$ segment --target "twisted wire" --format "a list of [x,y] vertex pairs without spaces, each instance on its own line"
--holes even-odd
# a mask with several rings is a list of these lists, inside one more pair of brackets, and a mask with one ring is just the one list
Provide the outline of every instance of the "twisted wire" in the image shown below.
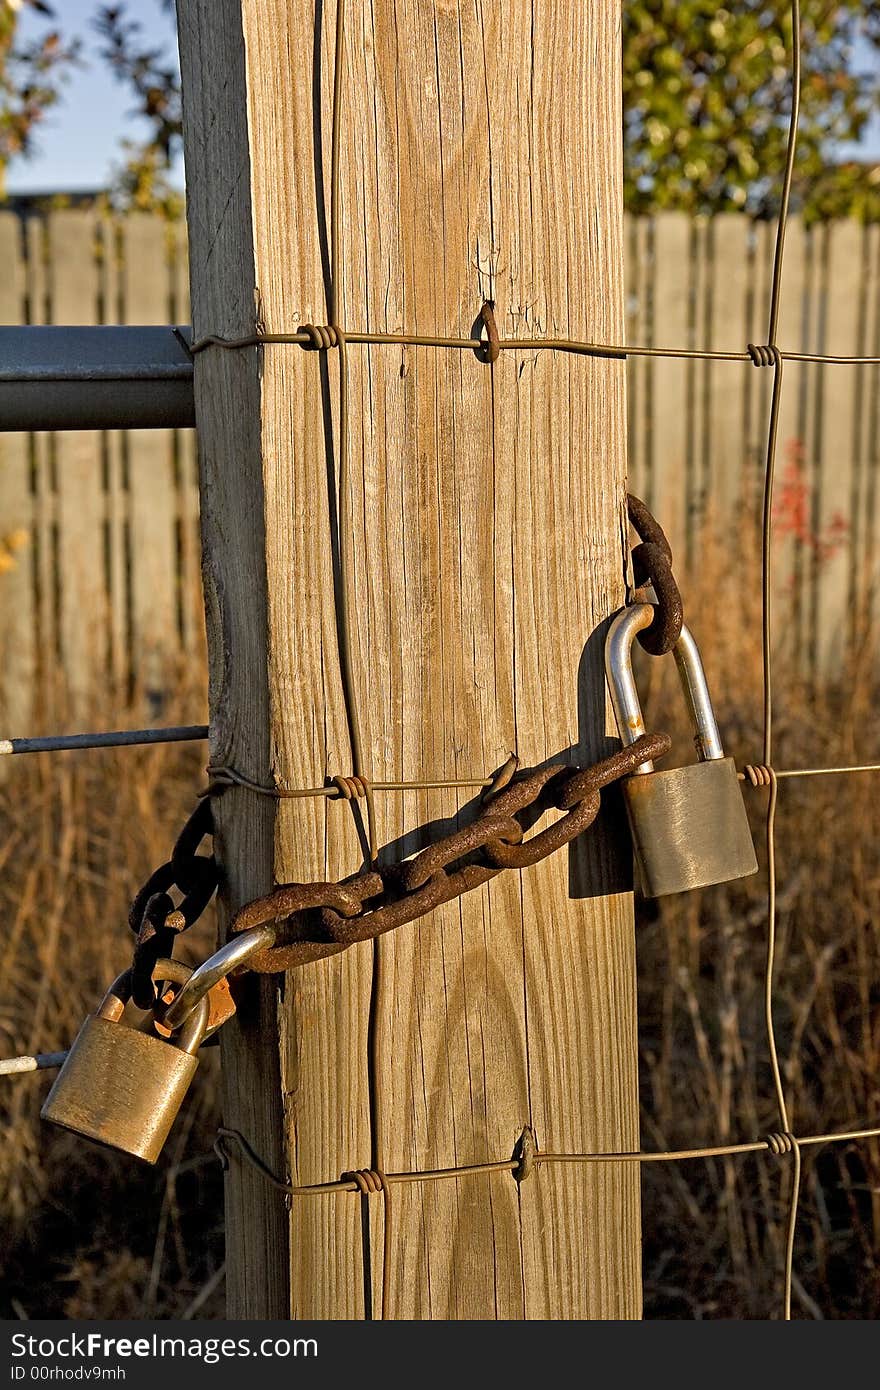
[[356,1192],[365,1200],[374,1195],[381,1194],[383,1201],[383,1263],[381,1293],[381,1308],[380,1319],[384,1321],[390,1319],[391,1277],[391,1257],[393,1245],[391,1193],[387,1176],[379,1169],[372,1168],[352,1170],[342,1174],[342,1181],[352,1183]]
[[[757,1140],[673,1150],[637,1151],[554,1152],[539,1150],[529,1127],[524,1131],[514,1155],[508,1159],[430,1169],[419,1169],[382,1172],[386,1186],[458,1180],[474,1176],[510,1174],[519,1182],[540,1167],[562,1165],[683,1163],[766,1153],[774,1157],[796,1155],[804,1148],[849,1143],[880,1138],[880,1125],[843,1131],[796,1136],[790,1132],[773,1132]],[[291,1196],[310,1197],[363,1190],[353,1172],[347,1172],[338,1180],[295,1185],[283,1182],[274,1176],[239,1131],[221,1127],[214,1147],[224,1167],[228,1166],[230,1156],[226,1141],[233,1138],[240,1149],[240,1157],[251,1164],[277,1189]]]
[[[668,346],[607,344],[568,338],[531,338],[498,336],[496,356],[489,356],[493,349],[486,337],[426,335],[404,332],[377,332],[347,329],[345,336],[349,345],[423,347],[435,349],[470,350],[482,355],[487,362],[497,361],[503,351],[549,351],[554,353],[607,359],[652,358],[749,363],[756,365],[773,365],[755,360],[754,353],[764,353],[767,348],[749,344],[746,350],[714,350]],[[211,348],[235,351],[281,345],[314,347],[311,324],[289,333],[258,333],[237,337],[226,337],[210,332],[187,347],[194,356]],[[791,362],[857,366],[880,365],[880,355],[830,354],[809,353],[776,347],[780,360]]]

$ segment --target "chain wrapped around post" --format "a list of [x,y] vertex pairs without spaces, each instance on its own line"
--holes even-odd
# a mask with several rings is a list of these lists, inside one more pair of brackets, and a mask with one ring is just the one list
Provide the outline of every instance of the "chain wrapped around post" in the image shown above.
[[[664,734],[647,734],[587,769],[556,762],[504,776],[484,794],[482,808],[476,819],[402,862],[375,865],[338,883],[285,884],[241,908],[232,925],[231,941],[247,932],[254,933],[254,951],[235,950],[235,968],[270,974],[321,959],[405,925],[492,879],[504,869],[529,867],[571,842],[591,825],[599,812],[601,789],[670,751],[670,739]],[[206,908],[218,884],[219,869],[214,856],[196,853],[204,839],[214,833],[211,800],[234,781],[262,794],[278,796],[281,792],[230,773],[216,777],[179,834],[170,860],[151,875],[132,902],[128,920],[137,937],[131,975],[132,998],[139,1008],[163,1008],[152,979],[156,961],[171,954],[175,936],[192,925]],[[638,637],[651,654],[666,654],[680,638],[683,619],[682,599],[672,572],[672,553],[662,528],[642,501],[628,494],[628,517],[640,540],[631,553],[636,586],[652,584],[657,600],[654,620]],[[553,808],[563,812],[559,819],[526,840],[526,826]],[[182,901],[175,905],[171,890],[177,890]]]

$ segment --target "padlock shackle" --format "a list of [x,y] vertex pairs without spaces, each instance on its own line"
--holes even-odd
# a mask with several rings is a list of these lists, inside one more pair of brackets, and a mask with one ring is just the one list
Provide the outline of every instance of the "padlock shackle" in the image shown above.
[[277,938],[277,931],[272,925],[266,925],[253,928],[231,938],[201,965],[194,970],[160,1019],[164,1025],[174,1029],[182,1026],[194,1010],[207,1000],[208,993],[234,970],[243,966],[256,954],[274,945]]
[[[650,604],[635,604],[622,610],[613,620],[609,628],[605,650],[606,678],[621,740],[626,747],[646,733],[640,699],[632,667],[632,646],[638,632],[647,628],[654,619],[654,606]],[[683,625],[679,639],[673,650],[693,727],[695,744],[700,761],[713,761],[725,757],[698,647],[688,628]],[[647,761],[636,768],[636,776],[654,772],[653,762]]]
[[695,746],[700,761],[713,761],[723,759],[725,755],[698,646],[689,629],[683,624],[681,633],[673,651],[693,728]]
[[[620,611],[609,626],[605,649],[606,678],[622,744],[629,746],[646,733],[640,700],[632,665],[632,646],[638,632],[650,626],[654,617],[654,606],[649,604],[635,604]],[[653,761],[647,761],[636,768],[635,773],[639,775],[651,773],[654,769]]]
[[[179,1035],[170,1040],[181,1051],[193,1056],[201,1045],[207,1033],[209,1020],[209,1004],[206,998],[195,1000],[192,1008],[187,1009],[181,1022]],[[131,966],[112,982],[96,1012],[96,1016],[114,1022],[118,1022],[131,996]],[[160,958],[153,967],[152,976],[153,982],[167,980],[185,987],[193,976],[193,970],[182,962],[168,958]]]

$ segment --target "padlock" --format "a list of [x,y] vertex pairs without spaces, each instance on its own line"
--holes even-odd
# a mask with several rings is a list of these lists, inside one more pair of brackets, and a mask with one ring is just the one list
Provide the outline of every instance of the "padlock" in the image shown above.
[[[209,1005],[207,997],[201,998],[177,1033],[166,1039],[154,1032],[151,1012],[142,1017],[140,1026],[133,1026],[122,1018],[130,997],[129,972],[125,972],[112,983],[96,1013],[87,1017],[42,1107],[41,1118],[95,1141],[155,1164],[198,1066],[197,1051],[208,1029]],[[153,971],[153,980],[185,984],[193,972],[180,962],[161,958]]]
[[[694,730],[699,762],[656,772],[648,761],[621,782],[633,842],[638,884],[644,897],[653,898],[745,877],[757,871],[757,861],[734,760],[724,754],[699,651],[690,631],[683,626],[674,654]],[[646,732],[632,667],[632,645],[637,632],[648,627],[654,618],[654,606],[637,603],[618,614],[610,625],[605,650],[606,674],[620,737],[627,746]]]

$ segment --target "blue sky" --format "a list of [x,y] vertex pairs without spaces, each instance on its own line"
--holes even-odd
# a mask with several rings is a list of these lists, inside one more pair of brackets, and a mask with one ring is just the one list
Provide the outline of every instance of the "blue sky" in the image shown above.
[[[72,74],[62,101],[49,113],[37,133],[35,157],[11,162],[6,176],[9,193],[103,188],[110,182],[114,167],[121,163],[120,143],[124,138],[137,139],[148,134],[145,124],[132,117],[133,98],[129,90],[115,80],[107,64],[98,57],[98,39],[90,25],[100,0],[52,0],[60,26],[67,37],[78,36],[82,42],[83,66]],[[159,0],[136,0],[128,9],[141,23],[150,44],[165,44],[171,52],[175,47],[172,18],[160,8]],[[22,34],[45,32],[46,24],[24,10],[21,25]]]
[[[39,130],[34,158],[14,161],[9,168],[6,182],[10,193],[104,188],[111,181],[114,168],[121,162],[120,144],[123,139],[139,139],[147,130],[132,114],[133,99],[126,88],[116,82],[106,64],[99,57],[97,40],[90,24],[100,0],[54,0],[65,34],[79,36],[83,46],[83,66],[72,75],[63,101],[51,112]],[[174,48],[173,23],[156,0],[137,0],[129,9],[141,21],[148,41]],[[880,120],[875,120],[860,152],[867,157],[880,157]],[[37,32],[44,26],[26,11],[22,20],[22,32]],[[861,65],[877,60],[865,46],[856,58]],[[182,168],[177,171],[177,180],[182,184]]]

